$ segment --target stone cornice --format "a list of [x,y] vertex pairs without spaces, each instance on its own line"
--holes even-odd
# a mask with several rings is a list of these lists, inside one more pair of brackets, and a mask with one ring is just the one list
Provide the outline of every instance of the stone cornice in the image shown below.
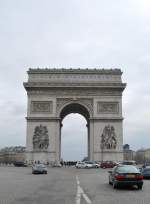
[[27,122],[28,121],[31,121],[36,122],[36,121],[40,122],[53,121],[51,120],[55,121],[59,121],[61,119],[57,117],[26,117]]
[[124,120],[124,118],[122,117],[92,117],[94,118],[90,118],[89,120],[94,122],[95,121],[101,121],[99,120],[106,121],[111,121],[115,122]]
[[108,151],[109,150],[105,150],[101,151],[95,151],[92,153],[102,153],[100,154],[111,153],[109,154],[113,153],[120,154],[118,153],[123,153],[123,151],[121,151],[115,150],[117,151],[112,150]]
[[[38,121],[43,122],[48,121],[52,121],[52,120],[56,121],[60,121],[62,119],[58,117],[26,117],[26,120],[29,121],[35,121],[33,122]],[[112,121],[114,122],[121,121],[125,118],[121,117],[93,117],[88,119],[92,122],[101,120],[104,121]]]
[[63,73],[68,74],[66,73],[70,74],[71,73],[76,74],[74,73],[83,74],[107,74],[122,75],[122,74],[121,70],[117,68],[113,69],[99,68],[100,69],[93,68],[87,69],[89,68],[84,69],[80,68],[68,68],[70,69],[62,68],[28,68],[30,69],[26,72],[29,74],[52,74],[50,73],[57,74]]
[[26,90],[30,88],[68,88],[72,87],[76,88],[80,87],[78,88],[85,88],[89,87],[94,88],[92,87],[97,88],[121,88],[119,89],[124,90],[126,86],[126,83],[93,83],[95,82],[91,83],[60,83],[44,82],[24,82],[23,84],[26,89]]
[[41,150],[37,151],[39,150],[35,151],[37,150],[31,151],[27,150],[24,152],[29,153],[42,153],[40,152],[45,153],[56,153],[56,151],[49,151],[47,150],[43,151],[45,150],[39,151]]

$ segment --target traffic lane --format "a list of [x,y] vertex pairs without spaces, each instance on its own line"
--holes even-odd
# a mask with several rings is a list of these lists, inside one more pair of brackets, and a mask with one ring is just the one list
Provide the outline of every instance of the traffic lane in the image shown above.
[[4,168],[0,167],[0,176],[1,180],[0,185],[0,203],[15,204],[33,204],[31,203],[38,204],[64,204],[75,203],[76,191],[76,180],[74,175],[73,177],[72,172],[61,171],[63,170],[61,169],[57,169],[49,168],[48,170],[48,174],[46,175],[32,175],[31,172],[31,168],[19,168],[21,167],[16,168],[12,167],[8,168]]
[[[38,181],[34,181],[35,186],[39,182],[41,182],[41,183],[38,187],[35,187],[32,190],[32,194],[31,192],[27,195],[17,199],[15,201],[13,204],[24,204],[28,203],[41,204],[64,204],[75,203],[76,189],[75,177],[73,177],[71,172],[62,171],[61,169],[54,168],[50,168],[48,169],[48,173],[47,175],[33,175],[31,176],[40,180]],[[44,177],[45,176],[45,178],[44,180],[40,179],[40,178]]]
[[143,190],[121,189],[114,190],[111,185],[108,184],[108,175],[107,170],[99,169],[77,169],[73,167],[67,168],[48,168],[48,175],[31,175],[31,168],[16,168],[12,167],[8,168],[4,168],[0,167],[0,203],[23,204],[37,204],[41,203],[45,204],[72,204],[76,204],[77,190],[77,176],[80,183],[80,191],[81,195],[80,204],[87,204],[87,200],[83,197],[83,193],[88,197],[93,204],[127,204],[131,203],[136,204],[149,204],[150,196],[150,180],[145,180],[144,183]]
[[86,170],[82,171],[83,170],[78,171],[78,176],[82,187],[86,193],[92,201],[93,204],[129,204],[133,203],[134,204],[149,204],[150,202],[150,180],[144,180],[143,190],[138,190],[134,188],[127,188],[113,189],[112,185],[108,185],[108,170],[98,169],[88,169],[90,170]]

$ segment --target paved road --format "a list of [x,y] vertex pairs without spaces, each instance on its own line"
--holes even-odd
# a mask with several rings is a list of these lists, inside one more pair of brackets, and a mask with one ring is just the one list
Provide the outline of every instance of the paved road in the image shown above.
[[108,183],[108,177],[107,170],[99,169],[76,169],[72,167],[54,168],[48,168],[48,175],[31,175],[31,168],[13,167],[0,167],[0,204],[91,204],[150,204],[150,180],[145,180],[143,190],[129,189],[119,189],[115,190]]

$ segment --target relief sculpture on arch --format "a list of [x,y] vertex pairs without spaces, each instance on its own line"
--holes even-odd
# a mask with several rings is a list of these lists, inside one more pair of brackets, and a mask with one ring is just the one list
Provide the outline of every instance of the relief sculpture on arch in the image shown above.
[[116,135],[115,132],[115,128],[112,126],[108,125],[104,127],[103,132],[101,136],[101,149],[116,149],[117,143]]
[[36,126],[34,131],[33,140],[33,149],[36,150],[44,150],[42,149],[46,150],[48,148],[49,144],[49,140],[48,131],[46,126],[42,126],[40,123],[40,126]]

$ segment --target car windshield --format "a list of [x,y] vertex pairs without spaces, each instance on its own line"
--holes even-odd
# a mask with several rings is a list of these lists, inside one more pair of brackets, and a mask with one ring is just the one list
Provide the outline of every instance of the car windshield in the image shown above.
[[123,161],[122,164],[127,165],[135,165],[137,163],[134,161]]
[[138,169],[134,166],[121,166],[117,168],[116,171],[116,172],[121,173],[140,173],[139,169]]
[[39,164],[34,167],[38,168],[44,168],[46,167],[42,164]]
[[146,162],[146,166],[150,166],[150,165],[149,161],[147,164]]

